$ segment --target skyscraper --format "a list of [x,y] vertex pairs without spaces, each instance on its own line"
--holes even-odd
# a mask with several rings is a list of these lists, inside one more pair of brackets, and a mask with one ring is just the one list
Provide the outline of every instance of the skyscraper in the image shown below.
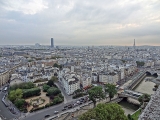
[[54,40],[55,39],[51,38],[51,48],[55,47],[54,46]]
[[135,51],[135,46],[136,48],[135,43],[135,38],[134,40],[134,44],[133,45]]

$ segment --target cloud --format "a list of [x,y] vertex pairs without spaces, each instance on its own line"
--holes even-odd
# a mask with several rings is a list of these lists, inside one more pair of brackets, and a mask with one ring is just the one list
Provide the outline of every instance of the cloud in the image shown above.
[[55,43],[59,45],[67,44],[70,45],[105,45],[109,44],[118,45],[128,45],[133,42],[134,37],[138,41],[145,41],[150,44],[149,40],[153,40],[155,45],[157,40],[159,40],[160,22],[160,17],[159,13],[160,9],[160,0],[154,0],[150,1],[142,0],[135,1],[127,0],[100,0],[102,1],[94,0],[31,0],[15,0],[13,1],[9,0],[0,1],[0,27],[0,40],[1,44],[9,43],[13,44],[17,43],[22,44],[24,43],[33,44],[38,42],[42,44],[50,44],[50,39],[52,36],[55,40]]
[[6,1],[1,1],[3,5],[2,7],[6,10],[8,11],[12,11],[21,12],[21,13],[33,15],[37,13],[42,11],[43,10],[48,8],[48,3],[43,0],[26,0],[28,1],[24,0],[13,0],[15,1],[9,0],[4,0]]

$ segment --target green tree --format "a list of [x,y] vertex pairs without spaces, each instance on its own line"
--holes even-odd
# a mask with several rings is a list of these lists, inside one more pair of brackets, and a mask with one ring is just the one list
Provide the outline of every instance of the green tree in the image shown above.
[[59,94],[60,93],[62,92],[57,88],[53,87],[51,87],[47,90],[47,94],[50,96],[54,95],[55,96]]
[[[96,120],[96,111],[93,109],[89,109],[88,111],[81,115],[78,119],[79,120],[93,120],[91,119]],[[97,120],[99,120],[98,118]]]
[[142,106],[144,103],[145,102],[149,102],[150,98],[151,98],[150,95],[145,93],[146,94],[144,94],[138,98],[138,100],[141,104]]
[[102,89],[102,87],[98,86],[96,86],[94,87],[88,91],[89,95],[89,99],[93,101],[94,105],[95,108],[96,105],[96,99],[104,99],[105,97],[104,93]]
[[49,85],[45,84],[43,86],[43,91],[46,92],[47,92],[47,90],[51,87]]
[[19,88],[20,89],[30,89],[35,87],[34,83],[30,82],[26,82],[26,83],[15,84],[10,87],[10,90],[15,90]]
[[53,66],[53,67],[57,67],[58,69],[59,66],[56,62]]
[[41,89],[39,88],[33,88],[31,89],[23,89],[23,98],[31,97],[32,96],[36,96],[40,95]]
[[16,107],[20,109],[21,108],[25,107],[26,101],[23,99],[17,99],[14,103]]
[[74,92],[76,95],[82,92],[82,90],[80,89],[75,90]]
[[128,120],[124,113],[124,111],[121,107],[121,106],[116,103],[110,103],[106,104],[102,103],[100,104],[99,104],[94,108],[83,114],[79,117],[79,120],[89,120],[93,119],[98,120]]
[[54,84],[53,80],[49,80],[47,83],[48,86],[52,87]]
[[130,114],[128,114],[128,120],[134,120]]
[[8,98],[13,102],[18,99],[21,99],[23,95],[23,93],[21,89],[15,89],[17,90],[13,90],[9,92]]
[[136,61],[137,66],[139,67],[144,66],[145,63],[142,61]]
[[55,105],[56,104],[59,103],[63,101],[62,98],[61,98],[58,96],[56,96],[53,101]]
[[54,81],[53,82],[53,83],[57,81],[59,79],[55,76],[52,76],[50,80]]
[[105,87],[105,92],[109,94],[110,100],[114,97],[115,94],[117,94],[116,86],[112,84],[106,84]]

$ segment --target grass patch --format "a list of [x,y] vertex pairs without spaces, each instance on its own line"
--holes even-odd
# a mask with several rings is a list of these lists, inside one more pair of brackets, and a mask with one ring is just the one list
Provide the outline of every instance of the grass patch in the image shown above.
[[134,120],[138,120],[139,116],[141,113],[141,109],[139,109],[139,110],[132,115],[131,115]]

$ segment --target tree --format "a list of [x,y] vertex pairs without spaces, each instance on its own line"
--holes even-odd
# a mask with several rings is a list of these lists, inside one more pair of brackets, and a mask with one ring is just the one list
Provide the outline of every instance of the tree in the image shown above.
[[104,93],[102,89],[102,87],[98,86],[93,87],[92,89],[88,91],[89,95],[89,99],[93,101],[94,105],[95,108],[96,105],[96,99],[104,99],[105,97]]
[[59,79],[55,76],[52,76],[50,80],[54,81],[53,82],[53,83],[57,81]]
[[145,63],[142,61],[136,61],[137,66],[139,67],[144,66]]
[[58,69],[59,66],[56,62],[53,66],[53,67],[57,67]]
[[8,98],[13,102],[18,99],[21,99],[23,95],[23,93],[21,89],[15,89],[17,90],[13,90],[9,92]]
[[116,87],[115,85],[111,84],[106,84],[105,87],[105,92],[109,94],[110,100],[112,99],[117,92]]
[[150,98],[151,98],[150,95],[149,95],[145,93],[146,94],[144,94],[138,98],[138,101],[142,104],[140,105],[144,105],[144,102],[149,102]]
[[46,92],[47,92],[47,90],[51,87],[49,85],[45,84],[43,86],[43,91]]
[[47,83],[48,86],[52,87],[54,84],[53,80],[49,80]]
[[59,94],[60,93],[62,92],[57,88],[53,87],[51,87],[47,90],[47,94],[50,96],[54,95],[55,96]]
[[121,106],[116,103],[112,103],[104,104],[106,103],[101,103],[99,104],[94,108],[83,114],[79,117],[79,120],[89,120],[93,119],[98,120],[128,120],[124,113],[124,111],[121,107]]
[[57,78],[58,75],[55,71],[54,76],[56,76]]
[[130,114],[128,114],[128,120],[134,120]]
[[76,94],[77,96],[77,94],[82,92],[82,90],[80,89],[78,89],[73,92]]
[[39,88],[33,88],[31,89],[23,89],[23,98],[31,97],[32,96],[36,96],[40,95],[41,89]]
[[58,65],[56,62],[53,66],[54,67],[56,67],[62,70],[62,65]]
[[20,109],[21,108],[25,107],[26,101],[23,99],[17,99],[14,103],[16,107]]
[[93,120],[91,119],[96,120],[96,111],[93,109],[89,109],[88,111],[81,115],[78,119],[79,120]]
[[20,89],[30,89],[35,87],[34,83],[30,82],[26,82],[26,83],[15,84],[10,87],[10,90],[15,90],[19,88]]

